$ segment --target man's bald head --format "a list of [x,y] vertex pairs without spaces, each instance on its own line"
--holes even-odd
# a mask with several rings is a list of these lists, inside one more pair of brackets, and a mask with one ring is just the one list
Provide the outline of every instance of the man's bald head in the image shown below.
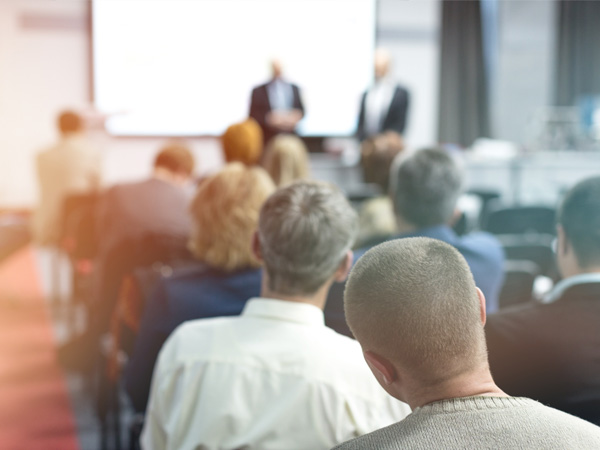
[[463,256],[451,246],[443,242],[427,238],[406,238],[387,242],[373,248],[358,260],[349,277],[345,292],[345,312],[349,326],[365,352],[373,352],[385,358],[426,384],[439,383],[474,369],[487,359],[480,302],[472,274]]
[[391,56],[388,51],[382,48],[378,48],[375,52],[374,62],[374,66],[375,78],[378,79],[384,78],[389,72],[391,65]]

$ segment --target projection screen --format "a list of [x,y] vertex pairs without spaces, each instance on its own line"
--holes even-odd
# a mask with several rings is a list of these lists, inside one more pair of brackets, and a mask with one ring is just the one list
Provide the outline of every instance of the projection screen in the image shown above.
[[285,78],[301,87],[306,114],[299,127],[299,134],[307,136],[342,136],[354,133],[361,94],[372,80],[372,62],[375,40],[375,0],[94,0],[92,6],[93,36],[93,86],[94,102],[99,111],[110,115],[106,128],[111,134],[129,136],[175,136],[220,135],[229,124],[247,118],[252,87],[267,82],[270,76],[270,61],[276,57],[283,62]]

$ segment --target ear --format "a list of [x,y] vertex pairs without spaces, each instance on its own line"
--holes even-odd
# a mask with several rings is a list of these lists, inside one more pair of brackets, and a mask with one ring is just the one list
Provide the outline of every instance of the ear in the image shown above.
[[382,386],[389,386],[399,379],[395,368],[391,362],[385,358],[371,351],[365,351],[363,353],[365,360],[376,378]]
[[477,293],[480,303],[480,312],[482,325],[485,325],[486,321],[486,302],[485,297],[482,291],[477,287],[476,289]]
[[343,282],[347,277],[352,267],[353,263],[353,252],[349,249],[344,257],[344,258],[334,275],[334,280],[338,282]]
[[260,239],[258,234],[258,230],[253,233],[252,240],[252,250],[253,254],[257,260],[261,263],[263,262],[261,247]]
[[570,249],[570,243],[567,237],[563,227],[559,224],[557,227],[557,241],[556,252],[557,256],[560,255],[564,256],[567,255]]

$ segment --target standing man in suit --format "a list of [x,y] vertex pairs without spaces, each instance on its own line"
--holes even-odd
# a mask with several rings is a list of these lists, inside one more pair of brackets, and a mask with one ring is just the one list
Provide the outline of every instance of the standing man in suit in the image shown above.
[[281,133],[294,133],[298,122],[304,117],[304,107],[301,99],[300,90],[298,86],[287,81],[282,77],[283,71],[281,62],[275,58],[271,63],[272,73],[272,79],[267,83],[254,88],[252,92],[249,115],[259,123],[263,131],[265,144],[275,135]]
[[491,370],[499,387],[511,395],[527,396],[564,411],[600,425],[600,177],[593,177],[579,183],[568,192],[558,212],[556,256],[559,268],[564,279],[557,284],[542,304],[532,303],[508,308],[490,316],[486,328]]
[[409,94],[406,89],[392,82],[389,76],[391,64],[391,58],[388,52],[382,48],[375,51],[375,82],[362,96],[356,136],[361,141],[367,138],[389,131],[394,131],[402,136],[404,132],[409,104]]

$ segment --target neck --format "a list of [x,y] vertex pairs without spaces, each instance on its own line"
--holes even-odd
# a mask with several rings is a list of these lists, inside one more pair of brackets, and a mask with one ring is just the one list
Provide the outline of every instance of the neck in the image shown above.
[[414,225],[406,221],[401,217],[400,216],[396,216],[396,225],[398,233],[403,234],[411,233],[417,230],[418,228]]
[[162,181],[164,181],[177,186],[181,184],[178,179],[177,175],[167,169],[160,167],[155,167],[153,171],[153,177]]
[[418,379],[407,380],[406,385],[403,390],[403,399],[413,409],[438,401],[450,399],[477,396],[509,397],[493,381],[487,362],[477,369],[442,382],[431,385],[422,385]]
[[322,310],[324,309],[328,291],[331,283],[327,283],[323,286],[315,293],[311,295],[291,295],[280,293],[270,289],[268,285],[268,279],[263,275],[261,290],[261,297],[274,299],[293,302],[310,304],[315,306]]

